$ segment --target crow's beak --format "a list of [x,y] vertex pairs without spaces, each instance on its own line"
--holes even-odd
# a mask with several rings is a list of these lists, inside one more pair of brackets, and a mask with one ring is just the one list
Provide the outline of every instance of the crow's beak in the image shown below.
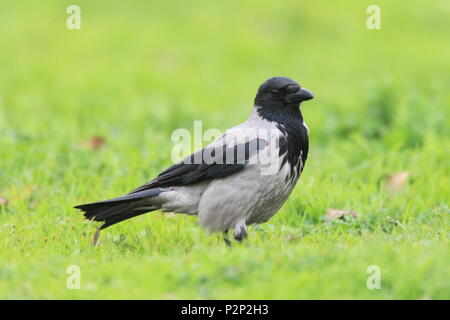
[[307,89],[305,88],[301,88],[300,90],[295,93],[290,94],[285,97],[285,101],[288,103],[295,103],[310,100],[314,98],[313,94]]

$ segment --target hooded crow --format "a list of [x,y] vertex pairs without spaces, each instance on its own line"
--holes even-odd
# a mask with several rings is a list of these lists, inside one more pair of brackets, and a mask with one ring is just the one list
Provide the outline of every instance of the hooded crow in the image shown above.
[[209,145],[168,168],[151,181],[121,197],[77,206],[75,208],[82,210],[87,219],[104,222],[99,230],[139,215],[156,210],[196,215],[200,224],[209,232],[223,232],[226,244],[230,245],[228,230],[232,229],[234,238],[239,242],[247,236],[246,226],[266,222],[278,211],[287,199],[297,182],[304,167],[309,152],[308,129],[304,121],[300,108],[301,102],[313,99],[312,93],[290,78],[282,77],[273,77],[264,82],[258,89],[254,102],[254,107],[248,120],[226,131]]

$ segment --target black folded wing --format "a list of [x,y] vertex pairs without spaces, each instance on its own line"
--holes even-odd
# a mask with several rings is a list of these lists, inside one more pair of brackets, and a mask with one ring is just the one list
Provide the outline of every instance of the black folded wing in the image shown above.
[[180,162],[168,168],[151,181],[131,192],[130,194],[150,189],[177,186],[183,186],[197,183],[208,180],[223,178],[241,170],[249,164],[249,160],[253,155],[267,146],[267,141],[256,138],[245,143],[237,144],[230,146],[225,145],[217,146],[209,146],[191,155]]

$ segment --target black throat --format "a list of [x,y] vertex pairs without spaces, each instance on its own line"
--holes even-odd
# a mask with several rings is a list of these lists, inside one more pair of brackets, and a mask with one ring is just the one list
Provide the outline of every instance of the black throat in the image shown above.
[[283,108],[257,107],[257,112],[259,116],[268,121],[275,122],[277,127],[282,133],[279,143],[280,150],[279,154],[282,159],[280,169],[287,163],[290,165],[290,174],[287,179],[294,180],[298,178],[304,167],[308,155],[309,143],[308,134],[307,130],[303,124],[303,117],[298,105],[299,104],[294,105],[288,105]]

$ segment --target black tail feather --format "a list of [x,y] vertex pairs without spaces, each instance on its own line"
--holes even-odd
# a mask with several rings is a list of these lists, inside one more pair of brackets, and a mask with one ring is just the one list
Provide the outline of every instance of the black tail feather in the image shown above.
[[134,194],[108,200],[92,203],[75,206],[75,208],[79,209],[86,213],[83,214],[87,219],[91,220],[105,222],[99,229],[104,229],[114,224],[157,209],[157,207],[153,207],[147,204],[145,200],[158,195],[162,192],[160,189],[151,189],[153,190],[148,190]]

